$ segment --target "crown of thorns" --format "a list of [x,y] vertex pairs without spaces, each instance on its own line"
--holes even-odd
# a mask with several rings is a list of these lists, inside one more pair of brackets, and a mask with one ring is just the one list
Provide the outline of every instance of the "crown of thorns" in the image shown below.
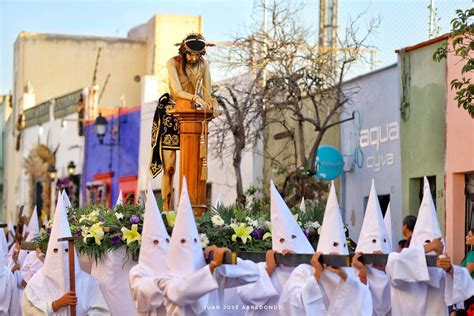
[[206,46],[215,46],[212,44],[207,43],[202,34],[196,33],[191,33],[185,37],[181,43],[176,43],[175,46],[177,46],[184,47],[185,51],[191,53],[201,53],[205,52]]

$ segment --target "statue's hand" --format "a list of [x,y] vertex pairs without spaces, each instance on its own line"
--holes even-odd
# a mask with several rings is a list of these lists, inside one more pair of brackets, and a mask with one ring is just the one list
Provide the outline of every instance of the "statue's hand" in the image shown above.
[[195,99],[195,103],[199,105],[204,109],[209,109],[209,104],[200,97],[198,97]]

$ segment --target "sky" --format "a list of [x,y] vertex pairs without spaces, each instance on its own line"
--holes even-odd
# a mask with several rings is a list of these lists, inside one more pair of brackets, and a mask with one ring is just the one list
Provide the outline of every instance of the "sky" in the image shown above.
[[[231,40],[236,33],[242,34],[262,16],[255,8],[254,0],[81,0],[0,0],[0,95],[12,91],[13,45],[18,35],[21,31],[44,33],[125,37],[130,29],[146,22],[156,13],[162,13],[188,15],[201,15],[203,19],[203,33],[208,41],[222,41]],[[394,50],[420,42],[428,39],[429,10],[427,8],[431,1],[435,2],[442,34],[449,31],[449,22],[454,16],[454,11],[459,8],[466,9],[473,5],[473,0],[339,0],[339,17],[340,31],[342,32],[350,19],[363,13],[360,27],[362,31],[371,18],[380,18],[380,25],[369,39],[370,44],[379,50],[377,68],[396,62],[396,55]],[[318,25],[319,0],[304,0],[306,5],[304,16],[305,23]]]

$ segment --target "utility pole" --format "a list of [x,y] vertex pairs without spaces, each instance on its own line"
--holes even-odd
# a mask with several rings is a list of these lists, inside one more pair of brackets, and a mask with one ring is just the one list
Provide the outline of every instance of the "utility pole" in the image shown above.
[[319,23],[319,46],[322,47],[332,48],[335,49],[337,45],[338,14],[338,0],[320,0]]

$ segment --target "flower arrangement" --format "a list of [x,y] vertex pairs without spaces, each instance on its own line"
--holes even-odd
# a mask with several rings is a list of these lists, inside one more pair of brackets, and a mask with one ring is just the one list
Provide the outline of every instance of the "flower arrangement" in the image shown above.
[[[210,244],[228,248],[234,251],[243,251],[262,252],[272,248],[270,214],[269,209],[265,207],[260,210],[249,207],[245,208],[240,206],[233,205],[228,207],[224,207],[214,208],[204,213],[197,221],[198,229],[202,236],[204,233]],[[316,247],[319,236],[319,229],[322,216],[322,210],[319,205],[313,204],[304,212],[297,208],[293,209],[293,213],[295,218],[309,240]]]
[[[77,252],[84,254],[97,261],[102,260],[107,252],[116,250],[124,246],[129,257],[138,260],[141,235],[143,225],[144,207],[134,205],[120,205],[110,209],[100,205],[92,205],[81,208],[68,208],[68,218],[73,235],[82,237],[76,244]],[[197,221],[198,229],[203,247],[210,245],[229,248],[233,251],[242,251],[263,252],[272,248],[269,197],[258,198],[253,196],[246,206],[236,205],[225,207],[212,208],[206,212]],[[312,245],[316,249],[319,236],[325,202],[323,199],[319,201],[306,201],[306,211],[301,210],[297,207],[292,210],[294,217]],[[50,220],[34,241],[45,251],[48,242],[51,226]],[[170,235],[174,226],[176,214],[173,210],[162,214],[163,220]]]
[[[140,206],[128,205],[118,205],[111,209],[108,209],[101,205],[91,205],[83,208],[71,208],[67,210],[69,222],[72,234],[82,238],[75,243],[76,248],[79,253],[87,255],[91,259],[98,261],[102,260],[107,252],[119,249],[125,246],[127,255],[135,260],[138,259],[140,244],[140,235],[143,224],[144,209]],[[50,220],[46,226],[34,240],[42,249],[46,249],[52,224]]]

